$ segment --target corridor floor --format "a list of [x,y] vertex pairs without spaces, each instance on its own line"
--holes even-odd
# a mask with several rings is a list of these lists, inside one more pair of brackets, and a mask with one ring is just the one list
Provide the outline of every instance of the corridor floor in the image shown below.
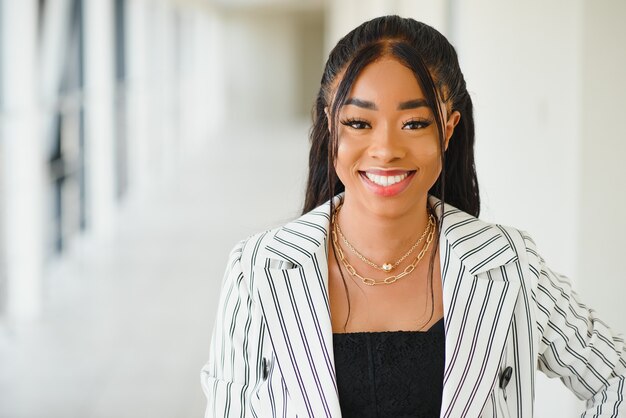
[[200,369],[207,359],[210,336],[220,284],[228,253],[237,241],[251,234],[280,224],[298,215],[304,193],[308,146],[306,123],[285,128],[257,129],[216,136],[191,157],[181,158],[170,175],[155,181],[153,189],[142,197],[132,196],[122,205],[113,230],[107,237],[78,239],[64,258],[49,264],[44,283],[42,312],[34,321],[0,323],[0,418],[77,417],[81,418],[112,417],[203,417],[205,401],[200,384]]

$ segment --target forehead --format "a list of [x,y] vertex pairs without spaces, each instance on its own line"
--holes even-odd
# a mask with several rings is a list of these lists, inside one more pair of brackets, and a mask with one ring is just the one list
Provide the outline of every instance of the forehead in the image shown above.
[[425,97],[423,92],[413,72],[403,64],[394,58],[385,57],[368,64],[359,74],[355,80],[350,91],[349,97],[352,97],[375,102],[381,105],[388,103],[395,106],[399,102],[416,99]]

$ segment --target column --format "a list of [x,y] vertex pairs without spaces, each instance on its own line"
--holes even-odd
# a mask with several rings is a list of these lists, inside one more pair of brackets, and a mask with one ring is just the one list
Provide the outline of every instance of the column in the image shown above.
[[114,80],[114,37],[113,6],[112,1],[84,0],[85,44],[84,54],[85,60],[85,150],[87,211],[88,229],[96,235],[106,234],[111,228],[115,212],[115,151],[113,102],[115,85]]
[[6,308],[8,316],[15,319],[30,319],[40,311],[43,255],[43,221],[44,161],[37,103],[37,0],[3,1],[0,21],[2,64],[2,84],[1,88],[3,99],[0,123],[0,143],[2,160],[0,164],[2,187],[3,242],[6,278]]

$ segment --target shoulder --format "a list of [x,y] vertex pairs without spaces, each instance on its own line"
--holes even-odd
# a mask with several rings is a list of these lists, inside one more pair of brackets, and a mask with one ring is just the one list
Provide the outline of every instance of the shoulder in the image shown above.
[[471,215],[448,204],[444,205],[442,210],[440,201],[432,198],[436,209],[439,208],[439,213],[443,212],[443,219],[441,223],[441,234],[446,243],[466,266],[470,272],[475,274],[518,261],[526,264],[529,260],[529,255],[536,255],[535,245],[533,240],[528,233],[520,229],[502,224],[489,222]]
[[236,245],[234,250],[239,256],[239,260],[243,268],[261,267],[286,269],[303,265],[326,247],[330,221],[330,200],[317,208],[281,226],[263,231],[250,236],[241,241]]
[[260,252],[266,248],[268,242],[271,242],[276,234],[280,229],[280,227],[275,228],[256,233],[245,238],[236,243],[229,253],[228,261],[229,265],[239,264],[241,269],[245,271],[245,267],[254,264],[258,257]]

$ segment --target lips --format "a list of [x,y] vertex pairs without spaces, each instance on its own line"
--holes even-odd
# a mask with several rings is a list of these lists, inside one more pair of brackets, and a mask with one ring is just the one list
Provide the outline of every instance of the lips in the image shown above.
[[361,178],[365,184],[371,191],[380,196],[388,197],[397,195],[407,188],[412,178],[416,171],[412,170],[368,170],[359,172]]

